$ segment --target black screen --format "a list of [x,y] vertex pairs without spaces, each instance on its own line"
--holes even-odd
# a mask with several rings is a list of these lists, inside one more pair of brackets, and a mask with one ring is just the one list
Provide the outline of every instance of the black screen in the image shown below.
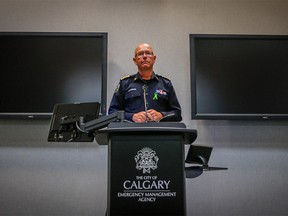
[[248,35],[190,35],[191,73],[192,113],[192,119],[288,119],[288,87],[287,83],[288,79],[288,36]]
[[101,103],[101,111],[106,112],[106,88],[107,66],[107,33],[19,33],[21,32],[13,33],[2,32],[0,35],[0,68],[1,72],[0,87],[0,117],[28,117],[32,118],[37,117],[42,118],[51,116],[55,104],[60,103],[89,102],[97,102]]
[[54,106],[53,113],[51,120],[49,133],[48,137],[48,141],[55,142],[91,142],[94,140],[94,136],[92,132],[87,132],[82,130],[81,126],[82,123],[86,123],[98,118],[100,104],[96,102],[91,102],[89,103],[57,104]]

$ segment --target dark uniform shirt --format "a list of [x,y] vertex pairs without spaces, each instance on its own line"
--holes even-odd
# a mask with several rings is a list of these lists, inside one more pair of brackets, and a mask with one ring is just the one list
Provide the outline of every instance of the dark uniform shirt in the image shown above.
[[[142,80],[142,79],[139,73],[124,77],[121,79],[116,89],[112,98],[108,113],[109,114],[113,113],[120,110],[125,110],[125,119],[131,121],[133,114],[141,111],[145,111],[145,105],[144,101],[146,101],[146,110],[153,109],[163,114],[164,118],[163,120],[172,121],[182,121],[181,108],[175,93],[174,89],[170,80],[162,76],[158,75],[153,72],[153,74],[150,80]],[[146,91],[146,98],[145,100],[144,93]]]

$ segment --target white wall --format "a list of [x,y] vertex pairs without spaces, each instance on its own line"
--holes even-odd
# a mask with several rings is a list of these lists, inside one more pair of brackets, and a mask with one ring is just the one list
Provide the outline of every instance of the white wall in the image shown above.
[[[157,73],[167,76],[173,81],[183,112],[184,121],[189,128],[197,129],[199,134],[195,143],[214,146],[210,164],[218,166],[227,166],[230,170],[223,172],[207,172],[198,178],[187,181],[188,215],[204,216],[233,215],[269,215],[273,216],[288,215],[288,185],[288,144],[287,121],[269,121],[265,122],[251,121],[191,121],[189,42],[189,34],[204,33],[245,34],[288,34],[288,1],[282,0],[102,0],[0,0],[0,31],[23,31],[108,32],[108,105],[116,85],[121,77],[136,71],[132,58],[135,45],[141,42],[150,42],[154,47],[157,58],[155,69]],[[46,143],[49,121],[16,121],[0,120],[0,172],[0,215],[103,215],[106,207],[106,148],[95,144],[75,144],[71,145]]]

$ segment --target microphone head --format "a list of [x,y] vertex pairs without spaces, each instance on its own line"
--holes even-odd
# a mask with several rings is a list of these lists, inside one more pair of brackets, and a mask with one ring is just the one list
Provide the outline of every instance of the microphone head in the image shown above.
[[147,84],[144,84],[142,88],[145,92],[146,92],[148,88]]

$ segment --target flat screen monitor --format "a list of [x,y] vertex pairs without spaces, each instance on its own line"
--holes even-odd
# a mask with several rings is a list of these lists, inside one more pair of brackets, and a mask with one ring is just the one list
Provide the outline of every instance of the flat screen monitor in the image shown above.
[[190,145],[190,147],[187,154],[185,161],[187,163],[192,163],[208,165],[209,160],[211,155],[211,153],[213,149],[213,147],[205,146]]
[[100,105],[98,102],[89,102],[87,103],[56,104],[54,107],[53,114],[51,120],[49,132],[48,137],[48,141],[53,142],[93,142],[94,138],[93,132],[89,133],[83,132],[81,129],[81,123],[86,123],[98,118],[99,115]]
[[190,39],[191,86],[192,104],[192,119],[226,119],[231,120],[235,119],[288,120],[288,87],[287,83],[288,77],[288,36],[282,35],[227,35],[203,34],[199,35],[191,34]]
[[90,102],[99,102],[101,105],[100,112],[105,113],[106,109],[107,57],[107,33],[78,33],[34,32],[0,32],[0,48],[1,46],[0,59],[1,76],[0,83],[0,118],[51,118],[54,105],[59,103]]

